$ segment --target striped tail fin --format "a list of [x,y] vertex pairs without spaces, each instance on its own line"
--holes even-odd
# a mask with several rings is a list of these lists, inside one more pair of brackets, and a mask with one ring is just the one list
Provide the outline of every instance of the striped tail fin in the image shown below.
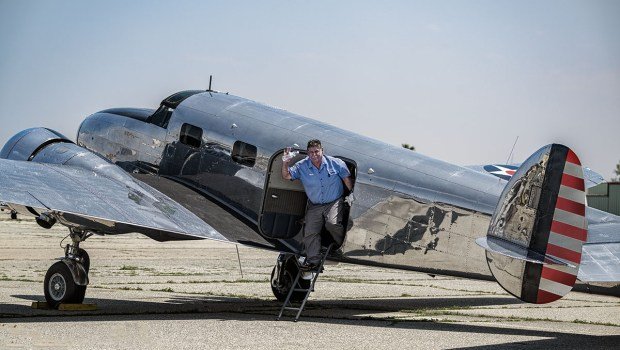
[[492,274],[503,288],[523,301],[542,304],[558,300],[571,290],[576,280],[581,260],[582,246],[587,239],[587,222],[585,216],[585,188],[581,164],[575,153],[566,146],[554,144],[541,148],[522,164],[503,191],[491,221],[487,236],[478,239],[477,243],[486,249],[487,261]]

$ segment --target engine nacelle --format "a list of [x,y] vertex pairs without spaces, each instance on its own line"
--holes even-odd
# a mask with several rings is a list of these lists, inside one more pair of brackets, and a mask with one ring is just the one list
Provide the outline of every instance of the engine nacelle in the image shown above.
[[130,176],[120,168],[106,159],[86,149],[75,144],[66,137],[56,131],[45,128],[31,128],[18,133],[9,140],[4,146],[0,152],[0,158],[51,164],[59,164],[76,167],[93,171],[100,175],[114,178],[128,184],[128,186],[135,186]]
[[59,143],[73,143],[67,137],[53,130],[39,127],[40,128],[32,128],[21,131],[12,137],[4,146],[0,152],[0,158],[6,159],[27,161],[32,160],[37,153],[50,144]]

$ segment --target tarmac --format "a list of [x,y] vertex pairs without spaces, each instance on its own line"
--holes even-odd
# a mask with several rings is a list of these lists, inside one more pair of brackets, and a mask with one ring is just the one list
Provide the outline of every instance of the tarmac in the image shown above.
[[581,349],[620,349],[620,298],[572,292],[559,301],[544,305],[526,304],[509,295],[497,283],[438,276],[434,277],[419,273],[344,264],[326,266],[299,322],[291,322],[292,318],[275,319],[281,305],[273,297],[269,283],[269,277],[277,256],[276,252],[211,241],[157,242],[141,235],[93,236],[80,246],[90,253],[91,267],[85,303],[96,303],[96,311],[67,311],[32,309],[33,301],[43,301],[43,280],[48,267],[64,254],[59,244],[68,231],[59,224],[48,230],[38,227],[33,220],[10,220],[7,213],[0,213],[0,349],[213,349],[312,349],[335,348],[358,349],[389,349],[408,348],[433,349],[489,348],[498,349],[544,348]]

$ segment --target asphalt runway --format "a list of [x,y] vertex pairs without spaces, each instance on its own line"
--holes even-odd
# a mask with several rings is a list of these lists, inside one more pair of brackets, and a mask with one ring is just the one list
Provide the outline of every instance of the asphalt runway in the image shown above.
[[502,349],[540,348],[585,349],[616,349],[620,347],[620,298],[572,292],[559,301],[545,305],[525,304],[506,293],[494,282],[428,276],[424,274],[344,264],[327,266],[320,278],[300,322],[295,323],[289,318],[275,321],[280,305],[273,299],[268,279],[278,253],[240,247],[241,271],[235,245],[205,241],[196,241],[159,243],[137,234],[89,238],[82,246],[89,252],[91,259],[90,283],[85,302],[97,304],[97,311],[57,311],[33,309],[30,303],[43,300],[43,279],[48,267],[64,253],[58,244],[68,232],[58,224],[50,230],[41,229],[32,220],[9,220],[7,213],[0,213],[0,349],[34,349],[43,348],[66,349],[274,349],[370,348],[375,349],[420,348],[425,349],[485,348]]

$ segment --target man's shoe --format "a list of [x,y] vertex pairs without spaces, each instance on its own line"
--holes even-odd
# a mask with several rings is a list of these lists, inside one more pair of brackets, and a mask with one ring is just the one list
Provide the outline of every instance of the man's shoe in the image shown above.
[[303,271],[312,271],[317,269],[318,267],[318,265],[314,263],[310,263],[306,262],[300,265],[300,270]]

